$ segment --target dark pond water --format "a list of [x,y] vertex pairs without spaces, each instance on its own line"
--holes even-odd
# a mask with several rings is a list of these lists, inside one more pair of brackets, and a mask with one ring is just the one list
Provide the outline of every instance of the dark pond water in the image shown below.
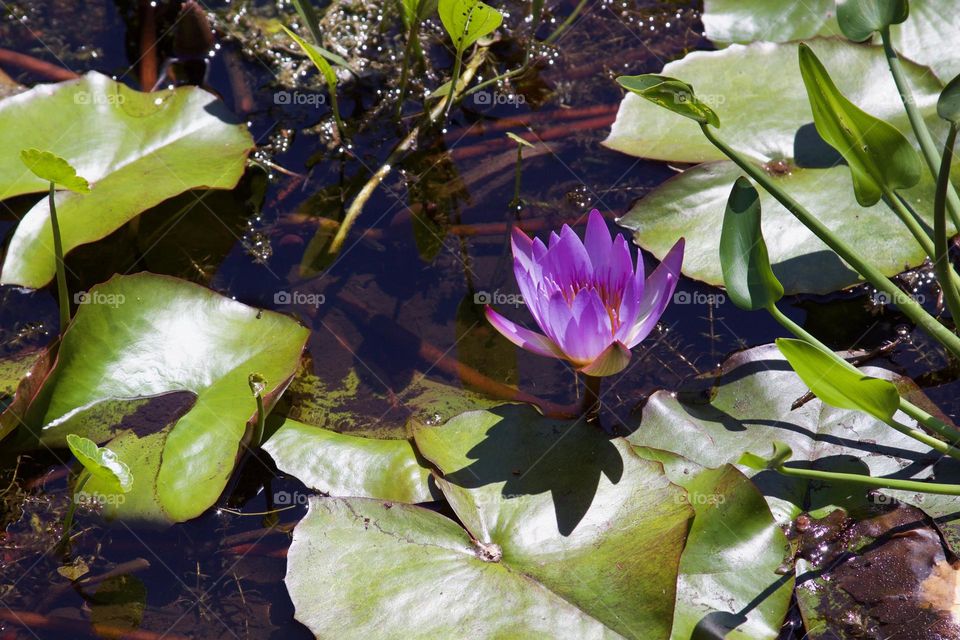
[[[70,255],[71,290],[82,290],[117,273],[147,270],[189,278],[246,303],[293,314],[312,330],[305,369],[285,407],[295,413],[348,394],[346,408],[367,420],[340,419],[330,426],[387,435],[418,409],[404,404],[404,390],[422,380],[462,386],[451,361],[467,363],[489,377],[558,403],[575,402],[577,383],[564,365],[515,350],[485,327],[475,301],[515,294],[505,228],[517,219],[545,230],[578,220],[596,206],[612,221],[675,171],[668,166],[615,153],[600,146],[621,99],[612,76],[659,71],[664,63],[710,44],[702,38],[697,2],[593,1],[533,72],[520,79],[518,92],[470,100],[454,113],[447,131],[425,139],[373,195],[339,258],[326,266],[305,259],[322,217],[334,215],[395,146],[418,107],[410,101],[401,124],[384,92],[395,83],[396,68],[389,58],[401,40],[396,31],[356,16],[377,13],[371,4],[344,3],[352,17],[342,27],[343,42],[374,61],[341,89],[341,109],[351,122],[365,123],[345,151],[333,137],[314,79],[294,88],[289,62],[268,53],[252,28],[276,14],[272,4],[234,2],[209,2],[218,36],[206,78],[183,64],[178,76],[206,83],[249,121],[265,170],[251,169],[234,192],[210,194],[171,227],[163,222],[195,197],[183,196],[143,215],[136,243],[126,229]],[[161,532],[104,523],[94,514],[80,514],[74,552],[96,577],[117,567],[126,576],[76,590],[58,571],[60,559],[49,552],[68,502],[66,455],[50,451],[18,455],[6,452],[0,463],[0,638],[72,638],[89,634],[87,608],[115,624],[142,614],[141,638],[310,638],[296,621],[282,582],[290,529],[304,513],[305,487],[278,473],[266,454],[248,459],[218,508],[195,520]],[[632,429],[647,394],[709,372],[733,350],[769,342],[783,332],[766,314],[741,312],[712,288],[684,279],[677,298],[628,371],[606,386],[602,420],[612,432]],[[78,72],[97,70],[139,87],[141,2],[75,1],[3,2],[2,46]],[[872,303],[869,290],[859,289],[825,298],[793,297],[783,305],[788,314],[835,348],[880,349],[876,361],[918,379],[952,417],[957,409],[955,377],[936,348],[908,328],[895,310]],[[57,331],[54,291],[28,292],[0,287],[0,352],[6,357],[43,346]],[[182,50],[173,1],[156,5],[158,69]],[[521,208],[513,207],[515,146],[503,136],[509,130],[547,143],[522,161]],[[521,62],[526,46],[521,30],[492,48],[501,72]],[[436,87],[448,72],[450,59],[439,45],[428,50],[430,87]],[[6,202],[0,213],[0,235],[6,236],[33,197]],[[31,85],[50,79],[19,67],[0,64],[18,82]],[[550,3],[556,25],[572,12],[575,2]],[[521,9],[507,2],[507,25],[521,25]]]

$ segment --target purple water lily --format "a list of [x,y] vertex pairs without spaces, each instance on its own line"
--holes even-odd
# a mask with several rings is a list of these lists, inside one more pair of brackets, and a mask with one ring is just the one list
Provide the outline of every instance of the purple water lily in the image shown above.
[[648,279],[644,279],[643,261],[639,257],[635,269],[628,243],[620,233],[612,238],[599,211],[593,209],[589,216],[584,242],[565,224],[559,235],[552,231],[548,247],[539,239],[532,240],[520,230],[514,229],[512,240],[515,276],[526,305],[543,334],[529,330],[507,319],[488,306],[485,310],[488,321],[511,342],[533,353],[568,360],[580,371],[590,376],[609,376],[622,371],[630,360],[632,348],[644,340],[655,327],[671,298],[677,283],[683,258],[684,240],[680,239],[670,250]]

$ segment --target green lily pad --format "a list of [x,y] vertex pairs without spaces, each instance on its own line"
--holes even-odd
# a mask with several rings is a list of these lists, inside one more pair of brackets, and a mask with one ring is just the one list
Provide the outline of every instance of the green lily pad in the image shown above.
[[[783,42],[810,38],[819,35],[842,35],[836,20],[837,10],[835,0],[807,0],[795,3],[772,3],[767,0],[705,0],[703,19],[706,36],[717,43],[748,43],[758,41]],[[954,45],[960,30],[960,17],[952,0],[911,0],[909,4],[909,16],[905,22],[891,26],[892,41],[898,52],[919,64],[929,66],[940,80],[945,82],[960,73],[960,53]]]
[[730,464],[714,469],[705,469],[675,454],[663,451],[637,447],[637,454],[663,463],[668,479],[686,489],[696,515],[681,559],[676,608],[671,639],[676,640],[723,637],[732,640],[772,640],[777,638],[790,604],[794,581],[793,575],[782,575],[777,571],[791,555],[790,543],[773,518],[762,495],[746,476]]
[[[773,450],[773,441],[782,441],[794,451],[790,464],[813,465],[819,469],[884,476],[896,473],[898,478],[934,479],[947,483],[960,474],[957,464],[863,412],[831,407],[814,398],[793,409],[792,405],[806,396],[808,389],[774,345],[764,345],[734,355],[722,365],[719,375],[702,381],[702,385],[673,393],[661,391],[652,395],[644,408],[639,428],[627,438],[634,444],[673,451],[701,465],[736,464],[744,451],[766,456]],[[851,510],[867,504],[863,489],[839,484],[825,485],[740,466],[762,490],[778,521],[784,524],[803,511],[837,504]],[[912,494],[883,490],[936,516],[947,516],[960,511],[955,497]],[[902,395],[931,413],[938,413],[913,382],[884,369],[863,366],[864,375],[892,381]],[[898,411],[895,418],[903,424],[914,425],[912,420]],[[960,525],[945,522],[945,526],[956,528]]]
[[[92,289],[62,339],[56,364],[27,413],[27,422],[36,437],[47,446],[62,445],[68,432],[103,440],[113,435],[107,446],[129,467],[137,482],[125,499],[107,510],[106,516],[158,521],[184,521],[200,514],[217,500],[227,483],[256,413],[256,402],[247,384],[250,372],[260,373],[269,382],[263,399],[270,408],[296,370],[308,331],[286,316],[249,307],[196,285],[150,273],[116,277]],[[174,392],[191,392],[196,398],[190,409],[171,424],[143,424],[89,419],[99,407],[112,410],[126,401],[143,403],[145,398],[161,398]],[[109,493],[97,477],[87,482],[86,491]]]
[[262,447],[275,461],[279,469],[294,476],[311,488],[336,497],[364,497],[408,503],[417,503],[435,500],[439,493],[432,489],[430,469],[421,464],[411,442],[407,440],[385,440],[348,435],[287,419]]
[[512,570],[505,561],[494,562],[463,528],[445,516],[420,507],[360,498],[314,498],[310,500],[308,513],[296,527],[288,553],[286,586],[295,608],[295,617],[319,638],[403,640],[414,638],[549,638],[579,640],[594,640],[622,638],[586,613],[522,572]]
[[296,528],[288,557],[287,585],[299,619],[319,637],[432,637],[669,638],[679,561],[692,511],[682,490],[664,477],[662,465],[639,457],[623,439],[610,440],[593,426],[545,419],[529,406],[507,404],[494,410],[467,412],[438,427],[415,428],[415,441],[420,452],[446,472],[436,481],[467,530],[445,516],[412,506],[365,499],[312,498],[308,515]]
[[459,415],[441,427],[414,428],[416,448],[444,474],[437,482],[457,516],[478,543],[512,569],[531,578],[624,637],[652,639],[670,636],[679,557],[684,543],[691,511],[684,493],[664,476],[661,465],[640,458],[622,439],[610,439],[590,424],[546,419],[528,405],[505,405],[489,411],[474,411]]
[[[797,44],[760,43],[747,46],[735,45],[717,52],[696,52],[665,66],[663,73],[695,86],[698,98],[717,112],[722,125],[717,135],[765,170],[775,181],[845,241],[889,276],[922,262],[925,254],[885,204],[861,209],[856,200],[848,167],[836,164],[842,159],[817,134],[799,69]],[[687,239],[683,273],[719,287],[723,283],[719,254],[719,233],[730,188],[742,172],[706,139],[696,123],[660,108],[635,95],[626,94],[605,146],[633,155],[681,163],[703,163],[672,178],[637,203],[619,223],[633,231],[636,243],[662,258],[680,235]],[[827,293],[859,282],[859,277],[773,198],[762,191],[763,230],[774,272],[787,293]],[[842,41],[817,39],[808,44],[830,70],[839,89],[856,105],[897,128],[914,143],[910,127],[881,49]],[[918,65],[904,64],[918,104],[936,137],[946,129],[935,113],[940,84]],[[934,182],[924,171],[919,184],[901,193],[932,227]]]
[[[106,236],[143,211],[177,194],[198,187],[225,189],[235,187],[243,172],[246,159],[254,144],[249,133],[212,94],[193,86],[142,94],[95,72],[78,79],[53,85],[40,85],[25,93],[0,101],[0,145],[7,150],[39,148],[63,158],[93,186],[90,194],[59,192],[55,199],[65,252]],[[54,278],[54,260],[47,197],[42,198],[20,222],[11,239],[0,277],[2,283],[39,288]],[[50,182],[25,169],[16,152],[0,157],[0,200],[28,193],[46,193]]]

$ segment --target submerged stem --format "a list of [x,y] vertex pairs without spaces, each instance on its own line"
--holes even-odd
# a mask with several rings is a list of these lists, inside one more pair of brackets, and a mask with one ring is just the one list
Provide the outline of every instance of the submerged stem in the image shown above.
[[60,332],[61,336],[65,332],[70,320],[70,314],[69,295],[67,287],[62,240],[57,215],[55,201],[55,184],[51,181],[49,191],[49,205],[54,246],[56,272],[59,306]]
[[76,498],[77,494],[81,493],[85,485],[91,476],[90,472],[86,469],[84,469],[77,478],[71,502],[64,520],[63,529],[60,542],[57,545],[63,549],[67,544],[69,540],[77,504]]
[[848,264],[875,287],[897,301],[898,308],[915,323],[921,327],[939,342],[956,358],[960,359],[960,338],[923,309],[917,302],[905,294],[888,278],[876,268],[871,265],[800,204],[778,187],[763,170],[715,136],[707,124],[701,124],[701,128],[708,140],[758,183],[802,223]]

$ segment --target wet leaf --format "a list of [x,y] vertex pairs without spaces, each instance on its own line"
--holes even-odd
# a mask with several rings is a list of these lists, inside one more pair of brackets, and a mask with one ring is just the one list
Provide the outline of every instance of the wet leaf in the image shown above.
[[453,42],[457,52],[461,53],[482,37],[491,33],[500,26],[502,19],[501,12],[479,0],[439,0],[438,9],[442,24]]
[[504,405],[489,411],[468,412],[448,421],[443,427],[415,427],[414,439],[419,452],[443,472],[437,482],[460,521],[483,548],[496,549],[510,569],[526,575],[622,636],[647,639],[666,638],[670,633],[678,562],[691,510],[681,490],[664,478],[661,466],[638,457],[623,439],[611,439],[590,424],[546,419],[527,405]]
[[118,490],[122,493],[128,493],[133,489],[134,478],[128,466],[117,457],[116,453],[105,447],[99,447],[90,439],[72,434],[66,436],[67,446],[84,468],[104,486],[114,489],[113,494]]
[[348,435],[287,419],[262,447],[275,461],[279,469],[294,476],[310,488],[335,497],[361,497],[408,503],[420,503],[436,499],[438,493],[430,488],[431,471],[420,462],[411,442],[407,440],[387,440]]
[[[766,0],[705,0],[703,20],[707,37],[718,43],[748,43],[756,41],[785,42],[811,38],[818,35],[842,35],[836,17],[839,11],[833,0],[806,0],[801,3],[771,3]],[[919,64],[929,66],[941,81],[946,81],[960,73],[960,50],[953,46],[960,28],[960,16],[952,0],[910,0],[909,5],[909,18],[900,24],[894,24],[891,29],[894,47],[905,57]],[[885,0],[895,5],[900,4],[897,0]]]
[[[81,305],[62,341],[56,365],[29,410],[26,419],[35,436],[47,446],[63,445],[67,434],[76,433],[101,440],[111,437],[107,445],[130,469],[137,481],[124,499],[104,510],[107,516],[163,522],[183,521],[198,515],[214,503],[227,483],[256,413],[256,402],[248,386],[249,373],[258,372],[269,381],[264,400],[270,408],[296,370],[308,331],[286,316],[252,308],[190,283],[150,274],[117,277],[90,290],[87,304]],[[191,392],[196,400],[174,423],[142,424],[122,413],[119,420],[106,420],[97,414],[97,409],[169,396],[176,392]],[[111,493],[102,480],[94,476],[84,488],[91,493]]]
[[293,39],[314,65],[322,74],[326,82],[329,91],[331,95],[336,95],[337,79],[336,73],[327,58],[327,52],[326,52],[304,40],[288,28],[282,25],[283,29],[291,39]]
[[766,244],[761,231],[761,214],[759,194],[747,179],[742,177],[737,179],[728,199],[721,231],[719,259],[722,267],[724,285],[729,296],[738,307],[749,310],[763,309],[777,302],[783,295],[783,288],[771,269]]
[[908,18],[910,7],[908,0],[837,0],[837,21],[844,35],[855,42],[861,42],[871,37],[875,32],[879,32],[892,25],[902,23]]
[[[627,438],[634,444],[672,451],[701,465],[737,464],[744,452],[756,453],[761,464],[749,466],[767,466],[759,456],[770,455],[777,440],[794,452],[790,464],[831,471],[953,482],[960,472],[959,465],[865,412],[828,406],[815,397],[795,408],[791,407],[808,393],[807,385],[792,369],[775,345],[764,345],[735,354],[724,363],[717,374],[676,392],[659,391],[652,395],[645,406],[637,430]],[[806,481],[744,466],[743,470],[763,492],[778,522],[785,523],[801,513],[837,504],[851,510],[869,505],[863,488]],[[890,381],[902,396],[944,419],[912,381],[883,369],[863,366],[863,375]],[[884,491],[935,515],[960,517],[955,497]],[[898,412],[895,419],[904,424],[914,425],[908,416]],[[945,521],[947,529],[960,529],[960,522]]]
[[[142,94],[95,72],[78,79],[53,85],[40,85],[27,92],[0,102],[0,146],[6,149],[39,148],[62,157],[90,182],[92,193],[59,192],[55,199],[65,252],[105,237],[149,207],[192,188],[228,189],[236,185],[243,172],[247,154],[253,149],[253,141],[245,127],[212,94],[193,86]],[[20,222],[10,240],[0,277],[3,283],[39,288],[53,280],[55,265],[47,197],[42,197]],[[50,182],[25,170],[14,152],[0,158],[0,199],[31,193],[47,193]]]
[[[886,274],[893,275],[923,262],[925,254],[905,228],[890,223],[891,213],[884,204],[863,209],[855,199],[848,167],[841,166],[842,157],[819,137],[797,63],[797,45],[760,43],[749,46],[735,45],[718,52],[696,52],[665,66],[664,73],[696,86],[698,97],[715,111],[724,125],[716,134],[763,169],[772,180],[815,215],[838,236]],[[628,93],[605,145],[632,155],[682,163],[701,163],[664,183],[640,201],[620,222],[634,233],[635,242],[661,259],[680,235],[686,238],[684,274],[716,286],[723,285],[721,263],[717,260],[722,218],[732,183],[744,173],[706,140],[697,124]],[[859,276],[765,191],[759,194],[763,213],[762,226],[773,271],[787,293],[827,293],[859,282]],[[850,100],[914,139],[881,49],[835,40],[814,40],[808,44],[834,73],[837,86]],[[940,86],[925,69],[903,61],[920,110],[936,138],[945,134],[946,126],[933,112]],[[900,192],[931,228],[935,181],[923,171],[919,185]]]
[[843,156],[851,170],[857,202],[863,206],[871,206],[877,203],[883,195],[883,189],[897,190],[914,186],[920,180],[921,168],[918,153],[904,135],[891,125],[867,113],[851,102],[839,91],[821,62],[807,45],[800,43],[799,48],[800,68],[811,106],[817,130],[823,139]]
[[776,341],[777,346],[795,371],[814,394],[824,402],[834,407],[865,412],[884,422],[890,421],[899,408],[900,399],[896,388],[891,382],[860,374],[840,364],[819,348],[802,340],[781,338]]
[[793,576],[778,574],[778,569],[789,556],[790,544],[774,520],[761,494],[753,484],[731,464],[714,469],[706,469],[674,454],[663,451],[637,447],[639,456],[662,462],[670,480],[686,489],[695,512],[695,516],[681,560],[676,609],[671,639],[676,640],[704,640],[721,637],[730,640],[771,640],[776,639],[789,607],[793,588]]
[[64,159],[49,152],[33,149],[26,149],[20,152],[21,160],[33,174],[42,179],[78,193],[90,193],[90,188],[86,179],[77,175],[76,170]]
[[720,127],[720,122],[715,112],[697,98],[692,86],[673,78],[652,74],[636,76],[619,76],[616,81],[627,90],[657,105],[677,114],[693,120],[701,124],[710,124],[715,127]]

